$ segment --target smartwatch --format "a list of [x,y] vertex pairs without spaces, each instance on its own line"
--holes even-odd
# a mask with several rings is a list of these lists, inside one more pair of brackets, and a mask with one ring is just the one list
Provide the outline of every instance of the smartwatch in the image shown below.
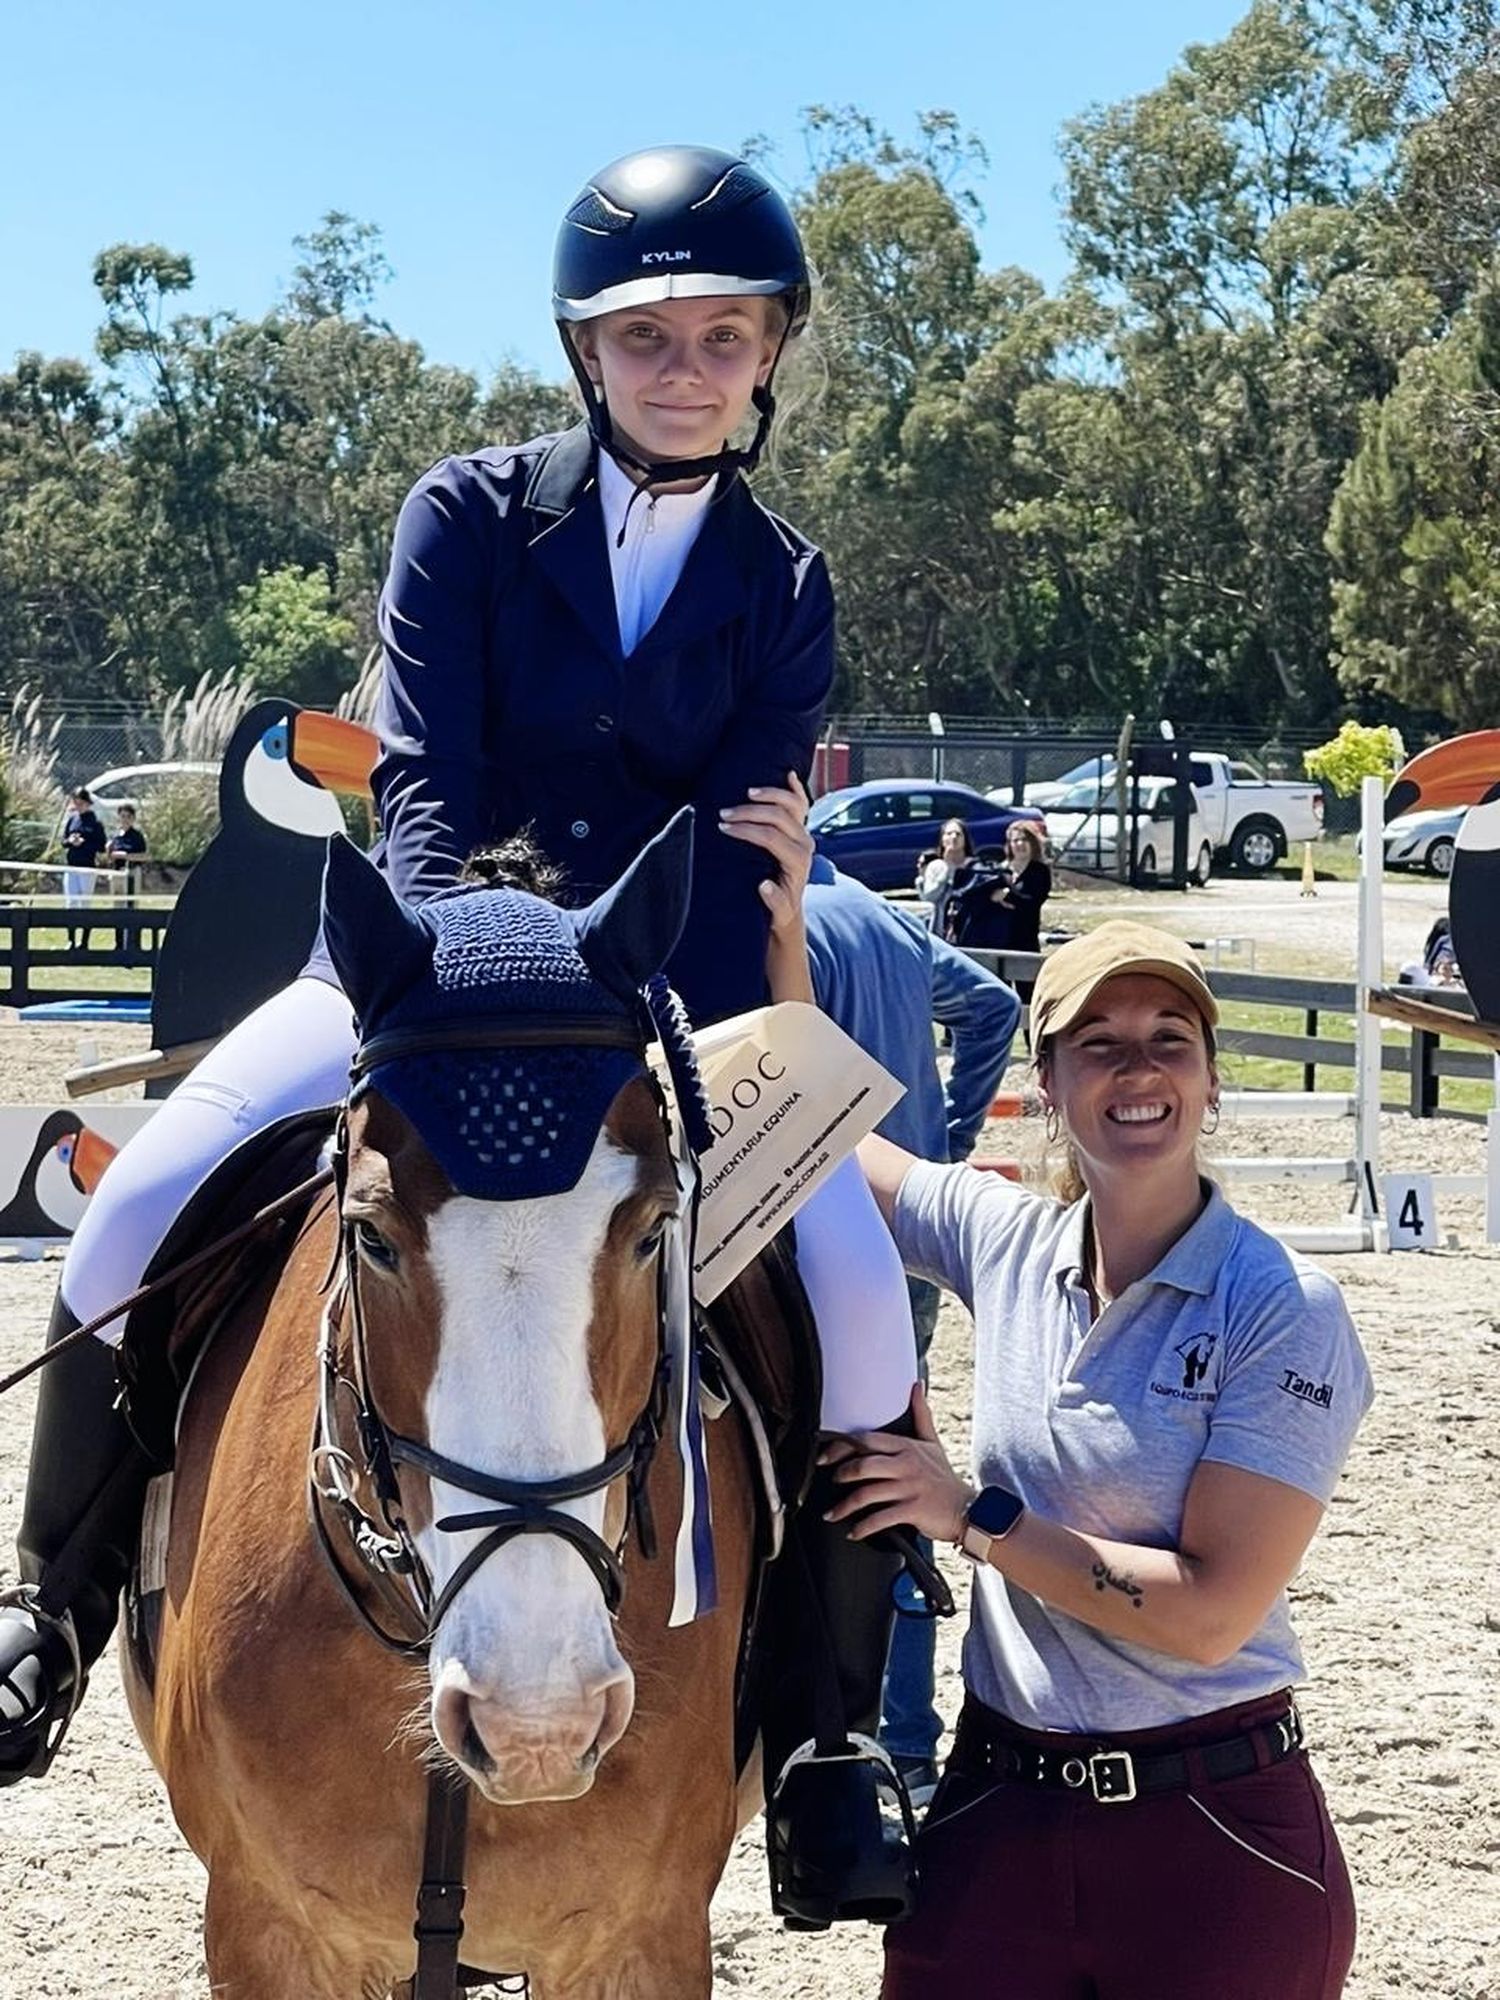
[[965,1511],[958,1549],[977,1565],[987,1565],[992,1545],[1007,1536],[1025,1510],[1023,1500],[1003,1487],[992,1485],[981,1488]]

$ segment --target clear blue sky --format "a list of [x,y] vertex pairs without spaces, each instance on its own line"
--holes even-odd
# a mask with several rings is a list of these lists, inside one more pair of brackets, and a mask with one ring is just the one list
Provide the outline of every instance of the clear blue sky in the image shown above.
[[193,257],[198,283],[189,306],[257,316],[273,303],[297,259],[291,243],[331,207],[380,224],[396,278],[380,300],[383,315],[436,359],[487,373],[508,355],[554,374],[560,369],[546,303],[555,221],[590,170],[643,143],[681,139],[736,148],[752,132],[769,134],[788,182],[804,171],[797,113],[809,103],[855,104],[905,139],[919,109],[951,108],[990,151],[982,248],[988,266],[1018,262],[1052,284],[1066,266],[1059,233],[1057,136],[1077,111],[1154,87],[1187,43],[1219,39],[1249,0],[1027,0],[738,0],[738,4],[602,4],[597,0],[213,0],[0,0],[6,86],[0,111],[0,369],[22,348],[87,356],[100,314],[89,276],[96,251],[113,241],[157,241]]

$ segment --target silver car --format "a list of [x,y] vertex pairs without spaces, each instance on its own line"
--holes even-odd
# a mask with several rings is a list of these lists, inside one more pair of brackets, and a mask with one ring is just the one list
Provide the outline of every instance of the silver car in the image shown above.
[[1390,869],[1424,870],[1445,879],[1451,872],[1456,842],[1467,807],[1422,810],[1401,815],[1389,822],[1384,829],[1384,865]]

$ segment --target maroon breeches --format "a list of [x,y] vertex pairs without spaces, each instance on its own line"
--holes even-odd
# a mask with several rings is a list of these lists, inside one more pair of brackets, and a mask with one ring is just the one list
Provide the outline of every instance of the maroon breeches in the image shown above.
[[[919,1836],[920,1893],[915,1915],[887,1932],[883,2000],[1247,2000],[1338,2000],[1353,1953],[1356,1920],[1350,1881],[1322,1793],[1304,1752],[1227,1779],[1195,1774],[1187,1785],[1125,1802],[1101,1803],[1087,1790],[1048,1789],[996,1774],[974,1750],[980,1712],[971,1698],[948,1769]],[[1109,1743],[1146,1754],[1216,1743],[1287,1708],[1284,1694],[1157,1730],[1118,1734]],[[1012,1740],[1086,1758],[1095,1741],[1012,1729]]]

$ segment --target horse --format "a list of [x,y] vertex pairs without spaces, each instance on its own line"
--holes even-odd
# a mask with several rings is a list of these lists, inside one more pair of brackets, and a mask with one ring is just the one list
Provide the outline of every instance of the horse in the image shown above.
[[685,1454],[650,1448],[662,1428],[664,1257],[681,1224],[682,1182],[660,1096],[643,1062],[640,990],[667,959],[685,915],[691,828],[674,821],[603,899],[579,914],[493,887],[453,892],[411,912],[358,850],[334,840],[325,883],[325,931],[364,1036],[341,1126],[337,1197],[322,1195],[283,1262],[228,1311],[196,1366],[178,1425],[159,1625],[152,1651],[127,1641],[126,1693],[182,1831],[208,1870],[203,1943],[213,1992],[224,2000],[367,2000],[414,1992],[413,1910],[432,1767],[469,1795],[465,1968],[527,1977],[536,2000],[699,2000],[712,1986],[708,1906],[742,1817],[735,1748],[736,1670],[755,1565],[753,1452],[734,1419],[702,1427],[717,1571],[718,1611],[673,1624],[674,1565],[642,1555],[644,1521],[679,1520],[692,1474]]

